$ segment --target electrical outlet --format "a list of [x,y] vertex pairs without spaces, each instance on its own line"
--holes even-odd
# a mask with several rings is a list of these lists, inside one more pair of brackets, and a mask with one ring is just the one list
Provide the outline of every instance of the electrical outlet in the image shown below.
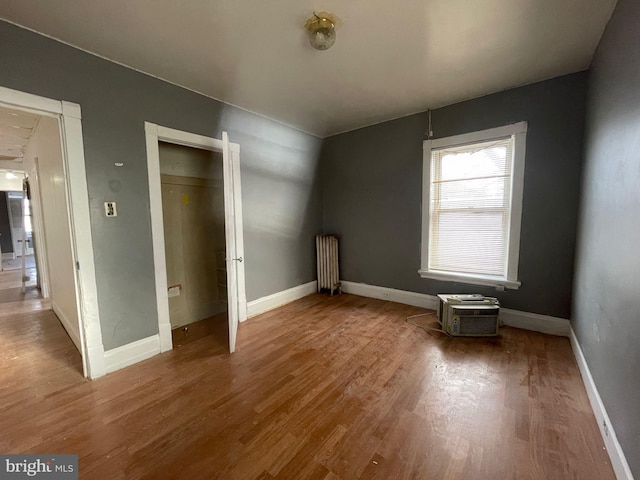
[[386,300],[389,300],[390,298],[390,293],[386,291],[384,291],[381,293],[381,297]]
[[110,201],[106,202],[104,202],[105,214],[108,217],[116,217],[117,215],[116,202]]
[[603,419],[602,424],[603,422],[603,428],[605,435],[605,436],[609,437],[609,430],[608,426],[606,422],[607,421]]

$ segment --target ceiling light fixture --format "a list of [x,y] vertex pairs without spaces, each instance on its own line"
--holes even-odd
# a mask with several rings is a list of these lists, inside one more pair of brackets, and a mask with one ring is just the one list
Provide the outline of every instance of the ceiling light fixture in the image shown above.
[[336,16],[327,12],[313,12],[313,16],[307,19],[305,26],[309,33],[309,42],[314,49],[321,50],[328,50],[335,42],[336,38],[336,34],[335,30],[338,20]]

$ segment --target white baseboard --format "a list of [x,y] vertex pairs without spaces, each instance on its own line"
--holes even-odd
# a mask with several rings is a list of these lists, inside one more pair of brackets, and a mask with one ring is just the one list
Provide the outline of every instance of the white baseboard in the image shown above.
[[145,338],[104,352],[106,374],[110,373],[149,358],[160,353],[160,339],[158,334]]
[[[342,281],[342,290],[347,293],[401,303],[434,310],[438,310],[439,300],[437,296],[359,283],[347,281]],[[515,310],[500,308],[500,319],[505,325],[554,335],[569,336],[570,324],[569,320],[560,318]]]
[[633,480],[633,476],[621,446],[618,441],[615,432],[593,379],[580,345],[574,331],[570,327],[569,336],[570,342],[586,389],[589,400],[595,416],[616,476],[617,480]]
[[515,310],[500,307],[500,319],[504,325],[554,335],[568,337],[570,332],[570,320],[562,318]]
[[63,326],[79,352],[82,352],[80,337],[79,326],[78,321],[72,321],[56,303],[52,300],[51,306],[53,311],[60,321]]
[[86,373],[87,377],[93,380],[106,375],[104,353],[103,346],[101,342],[99,345],[87,347],[87,353],[86,351],[87,358],[86,365],[87,369]]
[[317,290],[317,281],[313,281],[289,289],[248,302],[247,303],[247,319],[291,302],[316,292]]
[[438,310],[439,299],[435,296],[389,288],[347,281],[342,281],[342,291],[346,293],[395,302],[433,310]]

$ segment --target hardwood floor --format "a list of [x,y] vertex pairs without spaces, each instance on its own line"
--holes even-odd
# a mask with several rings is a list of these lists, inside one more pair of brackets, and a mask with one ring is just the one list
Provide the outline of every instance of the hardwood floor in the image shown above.
[[[21,322],[41,326],[17,328],[18,320],[1,319],[0,453],[79,453],[81,479],[401,479],[610,479],[614,476],[567,339],[504,327],[500,337],[488,339],[455,339],[429,333],[405,322],[406,317],[423,311],[418,308],[345,294],[336,296],[312,295],[241,324],[237,352],[229,356],[224,342],[214,334],[187,343],[168,352],[93,382],[82,379],[77,368],[79,361],[66,353],[74,346],[60,334],[42,338],[35,333],[49,321],[49,312],[26,314]],[[25,336],[34,335],[45,355],[19,353],[33,341]]]
[[228,346],[228,317],[226,311],[214,316],[172,329],[172,345],[175,348],[191,343],[207,336],[211,336],[219,342],[222,347]]

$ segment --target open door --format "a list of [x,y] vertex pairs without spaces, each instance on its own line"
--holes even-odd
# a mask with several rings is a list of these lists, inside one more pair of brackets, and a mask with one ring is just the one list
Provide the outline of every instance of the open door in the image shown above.
[[239,285],[244,285],[244,271],[242,219],[239,159],[239,148],[237,144],[231,145],[228,139],[228,134],[223,131],[222,140],[225,210],[226,256],[228,301],[229,347],[231,353],[235,352],[237,332],[239,321],[246,319],[246,303],[240,292]]
[[227,133],[223,131],[222,140],[181,131],[145,122],[145,132],[147,148],[147,165],[149,180],[149,190],[154,258],[160,351],[164,352],[173,349],[168,296],[167,269],[165,249],[159,150],[158,142],[166,142],[184,146],[209,150],[222,153],[225,232],[225,255],[229,341],[229,352],[235,352],[238,324],[246,319],[247,313],[246,301],[242,217],[242,201],[240,185],[240,145],[230,142]]
[[41,292],[41,297],[47,300],[50,296],[48,269],[46,261],[47,257],[47,252],[44,234],[44,220],[41,212],[43,211],[40,190],[39,167],[39,159],[35,157],[30,167],[25,172],[29,186],[29,206],[31,211],[32,233],[37,276],[37,285]]

